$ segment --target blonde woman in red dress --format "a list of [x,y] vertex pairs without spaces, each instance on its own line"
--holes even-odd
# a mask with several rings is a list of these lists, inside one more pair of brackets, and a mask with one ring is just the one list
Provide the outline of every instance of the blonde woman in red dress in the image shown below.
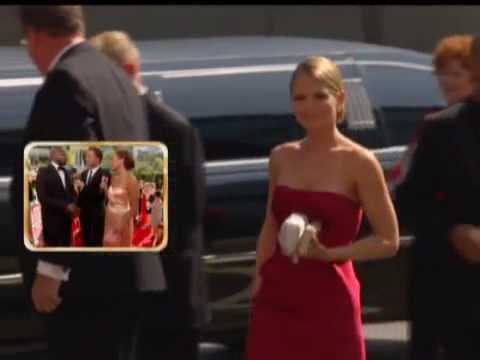
[[[353,267],[353,262],[387,258],[395,255],[399,245],[398,225],[380,164],[372,153],[341,134],[336,124],[343,119],[346,97],[340,73],[333,61],[323,57],[312,57],[299,64],[293,75],[291,83],[291,102],[296,119],[306,132],[306,138],[277,146],[271,153],[268,202],[265,220],[258,238],[256,274],[246,354],[247,360],[365,360],[366,356],[361,318],[360,286]],[[284,220],[294,213],[302,214],[311,224],[318,223],[321,227],[306,254],[298,256],[298,262],[284,255],[279,245],[279,230]],[[374,234],[355,242],[364,211],[370,223]]]

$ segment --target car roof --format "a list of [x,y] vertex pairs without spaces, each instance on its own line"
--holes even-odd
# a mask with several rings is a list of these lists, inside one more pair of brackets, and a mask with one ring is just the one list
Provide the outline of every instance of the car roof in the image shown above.
[[[190,66],[203,66],[225,64],[239,65],[245,63],[277,63],[287,61],[296,61],[310,55],[323,55],[337,59],[343,57],[351,57],[362,60],[390,60],[414,62],[431,65],[431,57],[427,54],[412,50],[398,48],[352,41],[298,37],[276,36],[228,36],[226,37],[182,38],[151,40],[143,40],[136,42],[142,55],[142,63],[147,69],[156,67],[160,69],[168,67],[179,68],[186,68]],[[0,50],[2,61],[0,65],[0,74],[16,74],[16,76],[30,76],[36,72],[24,48],[3,46]]]
[[190,38],[180,39],[171,39],[137,42],[143,57],[148,62],[152,56],[160,56],[162,60],[166,61],[186,59],[193,60],[223,58],[258,58],[282,56],[294,56],[301,55],[306,56],[321,53],[326,55],[380,52],[396,52],[400,49],[358,42],[338,40],[280,36],[236,36],[231,37]]

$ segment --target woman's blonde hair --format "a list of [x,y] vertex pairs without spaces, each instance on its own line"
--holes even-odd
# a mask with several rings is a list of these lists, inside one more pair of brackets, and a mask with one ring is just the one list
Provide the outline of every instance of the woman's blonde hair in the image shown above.
[[125,63],[133,62],[138,63],[140,60],[140,54],[138,49],[128,34],[121,31],[105,31],[90,38],[89,41],[91,45],[104,54],[119,65],[123,65]]
[[[345,93],[342,76],[340,71],[336,64],[331,60],[325,57],[319,56],[313,56],[306,58],[302,63],[298,64],[291,77],[290,84],[290,92],[292,94],[294,83],[299,73],[303,73],[312,77],[320,82],[322,86],[324,86],[331,95],[338,96],[341,92]],[[339,123],[344,120],[346,109],[346,100],[340,106],[337,112],[337,122]]]

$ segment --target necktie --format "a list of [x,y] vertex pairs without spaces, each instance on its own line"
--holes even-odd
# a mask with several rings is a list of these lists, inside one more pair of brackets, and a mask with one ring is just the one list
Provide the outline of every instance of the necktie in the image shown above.
[[89,170],[87,178],[87,185],[90,183],[92,175],[92,170]]
[[[63,186],[66,187],[66,182],[65,184],[66,178],[65,180],[66,175],[66,171],[65,167],[61,166],[59,166],[58,169],[59,175],[61,179]],[[63,173],[63,177],[62,175]]]

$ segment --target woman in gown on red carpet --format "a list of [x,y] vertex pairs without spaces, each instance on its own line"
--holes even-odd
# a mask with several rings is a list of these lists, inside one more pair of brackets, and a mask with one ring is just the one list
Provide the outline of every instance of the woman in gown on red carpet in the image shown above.
[[[398,224],[381,167],[373,153],[341,134],[336,124],[344,119],[346,97],[340,72],[333,62],[324,57],[311,57],[302,62],[293,73],[290,88],[293,112],[298,122],[305,129],[306,137],[298,141],[282,144],[272,150],[269,165],[269,190],[266,215],[257,243],[257,261],[246,353],[246,360],[366,360],[366,355],[361,320],[360,285],[355,274],[352,261],[364,261],[391,257],[396,254],[399,244]],[[293,213],[302,213],[310,223],[318,221],[322,225],[304,256],[300,255],[298,263],[283,254],[278,241],[280,225]],[[355,242],[364,212],[371,225],[372,234]]]
[[138,214],[139,194],[139,188],[138,181],[132,171],[135,167],[135,163],[133,158],[129,151],[122,149],[116,149],[112,158],[112,176],[110,186],[107,187],[107,178],[102,179],[101,186],[107,194],[108,202],[105,212],[105,226],[103,242],[104,247],[132,247],[134,224],[134,220]]

